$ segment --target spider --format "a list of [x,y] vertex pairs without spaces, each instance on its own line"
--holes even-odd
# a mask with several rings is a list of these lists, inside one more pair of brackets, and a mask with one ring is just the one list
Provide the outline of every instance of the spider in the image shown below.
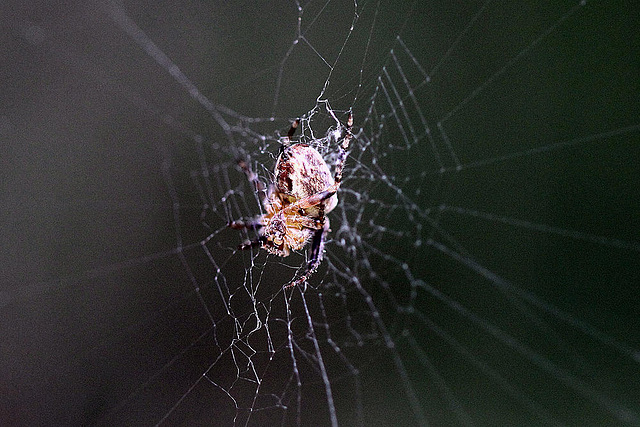
[[330,168],[316,149],[305,143],[291,144],[291,139],[300,123],[299,119],[294,121],[282,143],[279,155],[274,168],[274,179],[265,194],[264,185],[242,159],[237,162],[258,193],[266,213],[252,219],[233,221],[227,225],[234,229],[255,229],[259,236],[253,240],[247,240],[238,247],[243,250],[258,246],[270,253],[283,257],[289,256],[290,251],[300,250],[311,240],[311,249],[306,271],[299,279],[285,286],[290,287],[306,282],[322,261],[325,241],[330,228],[329,219],[325,216],[334,209],[338,203],[337,192],[341,184],[343,169],[352,135],[353,115],[349,113],[345,127],[340,126],[337,133],[332,134],[336,139],[341,138],[339,146],[340,151],[336,162],[334,176],[330,173]]

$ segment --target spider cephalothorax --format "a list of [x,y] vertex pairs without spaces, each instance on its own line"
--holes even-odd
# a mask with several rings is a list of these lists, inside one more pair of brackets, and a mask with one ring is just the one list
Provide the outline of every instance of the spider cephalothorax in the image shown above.
[[346,126],[339,128],[339,152],[334,174],[317,150],[308,144],[301,143],[290,145],[291,138],[299,124],[299,120],[294,121],[283,144],[274,169],[275,179],[270,185],[266,194],[263,184],[243,160],[238,162],[241,167],[258,192],[266,213],[252,220],[230,222],[229,226],[236,229],[248,228],[258,230],[259,238],[239,245],[242,250],[258,245],[269,252],[282,257],[288,256],[291,250],[300,250],[312,239],[312,245],[306,273],[291,285],[306,281],[322,260],[325,239],[329,229],[329,221],[326,215],[336,207],[338,201],[336,193],[340,185],[348,147],[352,137],[351,130],[353,119],[349,113]]

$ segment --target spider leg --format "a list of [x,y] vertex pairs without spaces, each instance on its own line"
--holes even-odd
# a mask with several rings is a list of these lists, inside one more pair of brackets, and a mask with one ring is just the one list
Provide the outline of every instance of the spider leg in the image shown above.
[[344,137],[340,146],[341,150],[338,158],[336,162],[336,166],[334,180],[338,184],[341,182],[344,165],[347,155],[347,150],[349,146],[352,136],[351,130],[353,123],[353,116],[351,112],[350,112],[347,119],[347,124],[345,130],[346,135]]
[[300,123],[300,119],[297,119],[293,121],[289,130],[286,137],[282,139],[282,143],[281,150],[286,146],[289,146],[291,139]]
[[285,286],[287,288],[302,284],[307,281],[310,276],[314,273],[323,259],[326,237],[330,229],[329,219],[325,218],[324,226],[315,232],[312,238],[312,243],[310,251],[310,256],[305,274],[296,280]]
[[297,119],[293,121],[291,126],[286,137],[290,139],[292,137],[300,123],[300,119]]
[[238,220],[232,221],[227,224],[228,227],[233,229],[240,230],[245,229],[258,230],[263,227],[264,224],[259,220],[252,219],[254,220],[246,220],[248,221]]
[[[295,215],[295,213],[292,217],[292,222],[298,224],[302,227],[314,230],[322,229],[323,225],[323,220],[317,219],[312,218],[300,215]],[[326,220],[326,217],[323,219]]]
[[298,201],[287,206],[284,210],[284,215],[290,215],[296,212],[301,209],[306,209],[318,205],[332,196],[337,192],[340,183],[334,183],[325,190],[319,192],[299,200]]
[[262,236],[252,240],[247,240],[238,246],[239,251],[240,250],[246,250],[256,246],[261,246],[263,242],[266,239]]
[[[259,220],[254,219],[252,220],[244,221],[240,220],[232,221],[227,223],[227,227],[238,230],[246,229],[257,230],[261,229],[265,225]],[[260,246],[264,240],[264,236],[260,236],[253,240],[247,240],[238,246],[238,249],[245,250],[255,246]]]

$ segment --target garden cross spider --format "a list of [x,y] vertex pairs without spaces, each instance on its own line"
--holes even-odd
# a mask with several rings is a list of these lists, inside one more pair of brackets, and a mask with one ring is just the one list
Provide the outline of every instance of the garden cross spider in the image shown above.
[[256,239],[243,242],[238,248],[244,250],[258,245],[270,253],[283,257],[288,256],[291,250],[301,250],[311,238],[312,244],[306,271],[300,278],[284,287],[294,286],[305,282],[317,268],[323,258],[324,244],[329,229],[329,219],[325,216],[336,207],[338,201],[336,193],[340,186],[348,148],[352,137],[351,128],[353,124],[353,114],[349,113],[346,126],[340,126],[336,133],[330,133],[331,137],[341,142],[333,177],[327,164],[316,149],[305,143],[291,144],[291,139],[299,124],[299,119],[294,121],[282,143],[279,156],[274,169],[274,179],[265,194],[264,184],[242,159],[238,163],[250,182],[254,185],[266,212],[256,218],[244,221],[240,220],[230,222],[228,226],[235,229],[255,229],[259,234]]

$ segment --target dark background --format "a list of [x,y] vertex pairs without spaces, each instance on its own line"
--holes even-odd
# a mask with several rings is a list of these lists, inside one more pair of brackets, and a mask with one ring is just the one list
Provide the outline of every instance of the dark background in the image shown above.
[[[366,116],[383,66],[393,69],[388,51],[402,52],[395,38],[400,35],[417,61],[433,76],[415,95],[431,123],[440,120],[463,168],[456,172],[454,159],[444,155],[445,172],[438,171],[431,159],[393,149],[405,145],[398,128],[374,139],[361,162],[375,157],[400,189],[440,223],[422,235],[464,254],[465,264],[435,247],[412,250],[416,238],[370,240],[379,250],[407,261],[414,276],[438,288],[584,382],[599,400],[565,385],[559,373],[549,373],[489,337],[481,327],[432,297],[422,295],[413,306],[450,332],[467,348],[549,412],[551,420],[570,425],[612,425],[624,422],[619,405],[638,414],[638,361],[525,304],[530,311],[514,310],[494,284],[507,281],[631,348],[640,348],[638,182],[640,158],[638,9],[622,2],[590,2],[572,12],[575,2],[433,2],[359,2],[359,19],[352,34],[353,1],[303,5],[303,27],[318,18],[304,36],[334,67],[332,72],[304,42],[288,53],[296,36],[298,12],[293,2],[124,2],[126,14],[212,103],[265,121],[243,127],[268,136],[287,129],[289,120],[313,108],[327,78],[331,83],[324,95],[337,110],[352,109],[357,120]],[[201,221],[203,207],[188,173],[199,168],[198,141],[220,148],[207,158],[219,174],[208,179],[226,189],[239,183],[233,155],[258,151],[255,143],[234,133],[232,144],[213,114],[197,101],[122,28],[108,2],[7,2],[0,8],[0,204],[1,208],[0,307],[0,423],[6,425],[158,424],[193,384],[197,386],[165,421],[169,423],[229,425],[235,412],[227,399],[196,382],[213,362],[209,315],[194,289],[194,275],[203,289],[212,289],[212,266],[202,250],[187,249],[214,231],[224,230],[225,216],[218,212]],[[399,320],[378,281],[365,282],[394,338],[427,419],[437,426],[459,422],[440,397],[421,355],[426,353],[476,425],[538,425],[549,420],[538,410],[528,411],[442,340],[425,323]],[[363,369],[363,392],[355,398],[363,403],[366,425],[406,425],[417,422],[390,357],[376,344],[366,359],[354,354],[354,363]],[[303,393],[305,426],[328,424],[323,387],[316,381]],[[355,424],[350,406],[355,389],[348,380],[334,379],[339,422]],[[408,289],[406,276],[369,253],[377,270],[399,295]],[[371,216],[376,223],[413,234],[417,221],[404,213]],[[352,188],[375,199],[399,203],[381,187],[354,179]],[[227,266],[229,284],[241,279],[247,260],[238,255]],[[222,338],[232,321],[219,316],[220,304],[208,303]],[[231,254],[237,237],[224,231],[218,239],[219,252]],[[407,55],[401,59],[412,83],[426,82]],[[400,338],[403,327],[412,332],[422,353]],[[541,229],[504,222],[502,217],[549,225]],[[264,152],[258,159],[268,169],[272,158]],[[266,418],[256,424],[281,424],[281,418]],[[342,251],[329,245],[328,252],[338,259]],[[361,265],[361,253],[346,264]],[[484,277],[478,265],[500,279]],[[187,209],[174,214],[175,200]],[[224,115],[233,126],[242,120]],[[537,328],[540,319],[553,328]],[[402,79],[392,76],[401,91]]]

